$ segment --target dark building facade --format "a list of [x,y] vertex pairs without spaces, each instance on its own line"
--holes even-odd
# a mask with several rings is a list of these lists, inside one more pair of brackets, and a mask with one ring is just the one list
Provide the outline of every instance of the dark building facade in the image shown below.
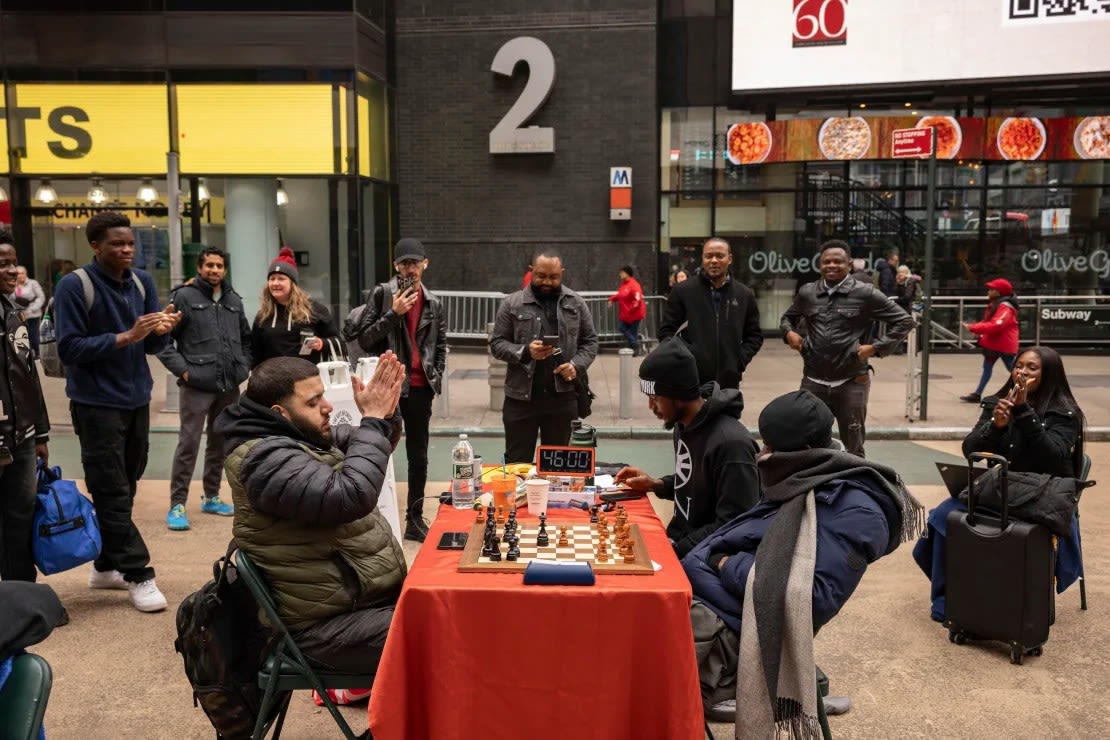
[[[655,286],[657,273],[658,125],[656,62],[658,4],[652,0],[593,0],[573,2],[490,0],[400,0],[396,3],[397,151],[400,214],[398,233],[423,239],[432,257],[429,284],[453,290],[517,290],[534,249],[553,246],[563,255],[567,284],[576,289],[613,289],[621,265],[634,264],[644,286]],[[526,85],[538,85],[540,104],[522,126],[552,129],[553,151],[534,153],[491,153],[490,133],[515,105],[528,100]],[[632,199],[629,220],[611,220],[610,179],[612,167],[631,168]],[[543,43],[525,47],[511,77],[490,70],[501,47],[521,37]],[[543,46],[549,50],[555,73],[549,87],[542,84]],[[525,132],[526,148],[536,146]]]

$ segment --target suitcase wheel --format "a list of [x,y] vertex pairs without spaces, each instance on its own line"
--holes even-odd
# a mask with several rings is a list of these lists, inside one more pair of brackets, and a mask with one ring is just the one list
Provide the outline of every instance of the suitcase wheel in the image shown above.
[[967,640],[967,636],[961,631],[949,631],[949,638],[952,643],[959,645],[965,644]]
[[1011,664],[1023,665],[1024,651],[1021,647],[1013,646],[1011,649]]
[[1043,653],[1043,647],[1036,647],[1029,652],[1029,654],[1036,657],[1040,657]]

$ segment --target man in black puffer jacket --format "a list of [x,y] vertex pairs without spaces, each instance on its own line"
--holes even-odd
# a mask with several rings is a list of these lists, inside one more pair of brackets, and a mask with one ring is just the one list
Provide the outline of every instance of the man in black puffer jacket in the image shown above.
[[637,491],[652,492],[661,498],[674,500],[674,514],[666,530],[677,555],[681,558],[718,528],[756,503],[760,492],[755,463],[756,444],[739,419],[743,406],[742,396],[737,389],[722,389],[715,382],[699,387],[695,359],[680,337],[665,341],[644,359],[640,368],[641,389],[648,397],[649,408],[674,432],[675,460],[674,474],[657,479],[636,468],[626,466],[617,473],[615,482]]
[[324,388],[315,364],[301,358],[270,358],[255,368],[243,398],[220,414],[216,429],[225,438],[226,470],[235,505],[233,533],[240,548],[253,559],[267,577],[281,618],[308,657],[329,670],[373,674],[378,663],[406,571],[402,550],[377,505],[390,455],[400,435],[396,411],[405,369],[391,351],[382,356],[373,379],[365,386],[353,377],[354,397],[363,417],[358,427],[328,424],[332,407],[323,396]]
[[[809,391],[825,402],[836,416],[841,440],[848,452],[864,457],[865,424],[870,384],[870,357],[884,357],[894,351],[913,327],[913,319],[890,298],[871,285],[859,282],[850,276],[851,260],[848,246],[844,241],[832,240],[823,244],[819,256],[822,279],[801,286],[791,306],[780,319],[785,343],[802,355],[804,365],[801,389]],[[872,342],[868,340],[873,322],[885,322],[885,333]]]
[[754,293],[746,286],[733,278],[729,270],[732,262],[731,246],[724,239],[713,237],[705,242],[702,249],[702,268],[696,276],[673,287],[667,301],[659,330],[659,339],[663,340],[682,332],[696,359],[700,384],[716,381],[722,388],[737,388],[747,366],[762,346],[763,338]]

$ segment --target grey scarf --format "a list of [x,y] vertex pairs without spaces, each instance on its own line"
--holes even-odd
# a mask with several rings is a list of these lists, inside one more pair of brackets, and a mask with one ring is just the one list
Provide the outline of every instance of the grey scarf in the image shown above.
[[924,507],[908,492],[895,470],[835,449],[808,449],[767,455],[758,461],[765,500],[782,503],[756,552],[756,558],[746,583],[741,630],[739,670],[737,680],[737,740],[763,740],[775,736],[803,739],[820,738],[813,653],[812,594],[816,555],[817,518],[814,488],[833,480],[865,477],[880,490],[870,495],[887,497],[899,508],[901,522],[892,530],[886,553],[893,551],[899,543],[916,538],[924,526]]

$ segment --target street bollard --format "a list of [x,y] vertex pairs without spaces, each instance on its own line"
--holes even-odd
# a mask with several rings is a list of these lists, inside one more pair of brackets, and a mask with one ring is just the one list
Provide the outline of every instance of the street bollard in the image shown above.
[[180,409],[180,388],[177,383],[177,377],[171,373],[166,373],[166,384],[165,402],[162,413],[179,413]]
[[[445,361],[445,367],[441,381],[441,393],[435,398],[435,409],[437,418],[444,419],[450,418],[449,387],[449,372],[447,368],[449,363]],[[450,349],[447,347],[447,360],[449,360]]]
[[619,419],[631,419],[632,398],[636,382],[633,359],[634,355],[633,350],[628,348],[623,348],[618,351],[619,359]]
[[[488,354],[488,375],[487,380],[490,391],[489,409],[502,412],[504,403],[504,388],[507,369],[506,363],[494,358],[491,351]],[[488,323],[487,328],[487,335],[492,338],[494,323]]]

